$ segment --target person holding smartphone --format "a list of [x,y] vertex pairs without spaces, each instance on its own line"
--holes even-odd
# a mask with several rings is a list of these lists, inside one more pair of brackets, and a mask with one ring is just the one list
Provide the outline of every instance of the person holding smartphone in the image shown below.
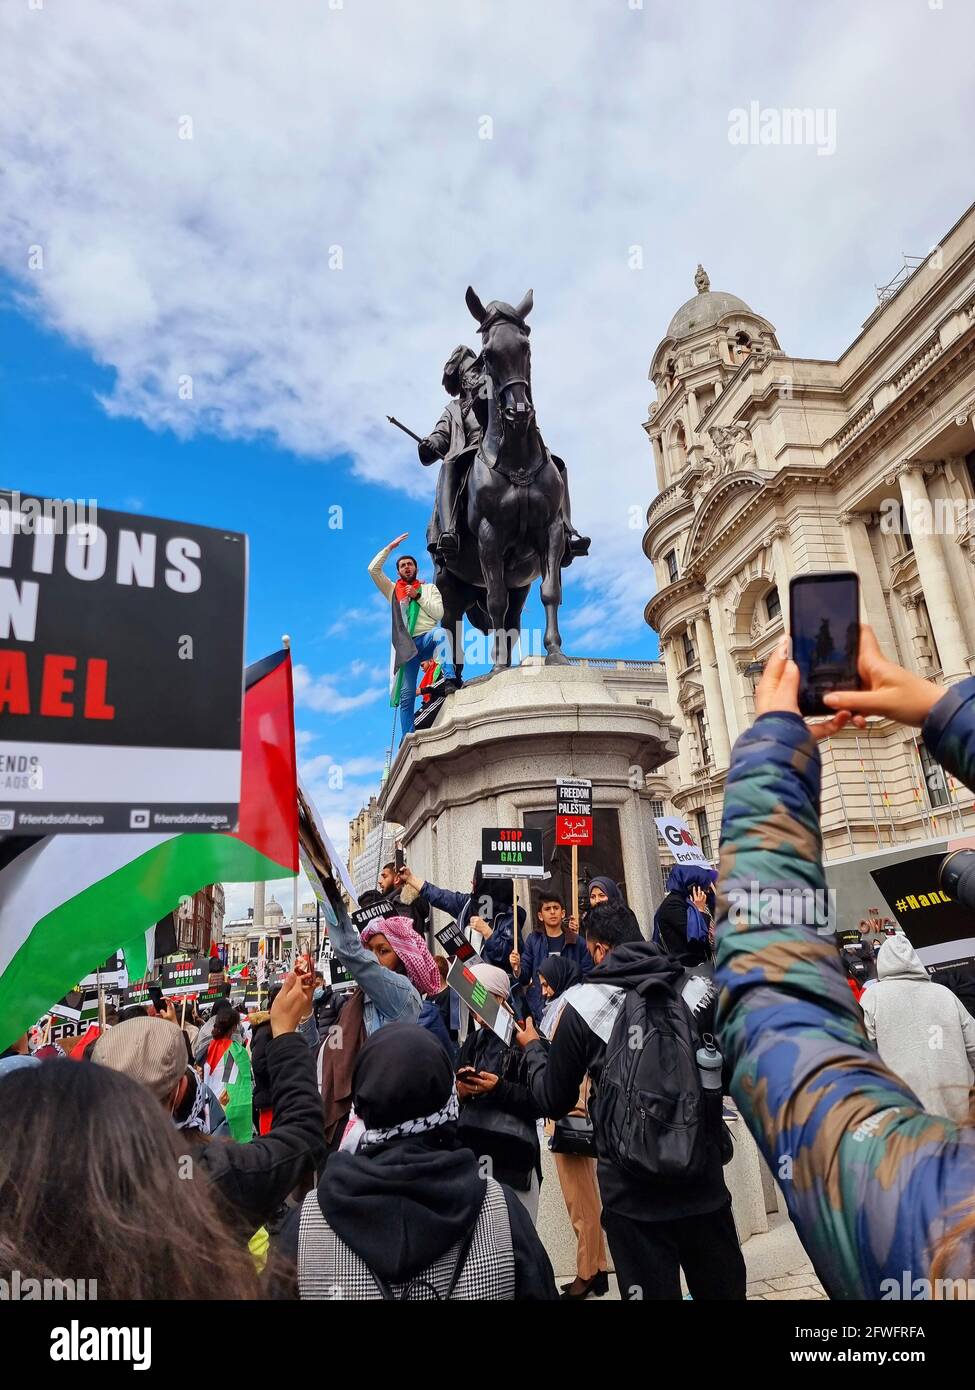
[[[970,788],[975,789],[975,678],[966,678],[946,690],[884,657],[871,628],[860,629],[855,688],[825,690],[820,698],[832,717],[808,726],[803,717],[802,674],[785,639],[769,660],[756,692],[756,722],[735,744],[729,769],[722,826],[717,941],[720,1046],[731,1069],[731,1093],[773,1172],[796,1175],[781,1185],[797,1231],[831,1299],[899,1298],[906,1272],[929,1281],[975,1275],[975,1128],[926,1113],[908,1085],[889,1070],[868,1041],[861,1012],[846,983],[839,953],[814,923],[795,922],[795,893],[826,895],[820,812],[821,764],[818,743],[852,721],[861,728],[869,715],[919,728],[929,755]],[[753,883],[762,885],[762,910],[756,911]],[[783,895],[783,911],[773,911],[776,891]]]
[[[537,1123],[542,1114],[528,1088],[526,1063],[518,1046],[513,1041],[507,1044],[475,1014],[475,1025],[461,1046],[456,1082],[461,1107],[459,1124],[462,1139],[474,1152],[491,1160],[493,1176],[514,1190],[535,1223],[541,1179],[541,1159]],[[508,1006],[512,982],[504,971],[477,959],[467,967],[500,1004]]]
[[688,968],[695,967],[712,960],[715,903],[713,886],[717,878],[717,871],[705,865],[678,865],[671,867],[667,881],[667,892],[654,917],[653,940]]

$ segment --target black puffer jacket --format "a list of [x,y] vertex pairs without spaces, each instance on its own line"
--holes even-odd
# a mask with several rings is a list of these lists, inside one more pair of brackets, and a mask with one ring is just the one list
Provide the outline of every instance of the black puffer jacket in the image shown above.
[[221,1197],[228,1220],[248,1237],[275,1213],[291,1190],[321,1163],[326,1148],[321,1097],[316,1082],[314,1055],[303,1038],[291,1032],[269,1040],[264,1051],[274,1121],[268,1135],[243,1143],[207,1138],[196,1131],[182,1132],[190,1155]]

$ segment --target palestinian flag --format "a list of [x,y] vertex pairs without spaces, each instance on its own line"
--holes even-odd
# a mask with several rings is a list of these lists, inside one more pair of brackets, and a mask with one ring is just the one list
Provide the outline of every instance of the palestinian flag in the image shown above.
[[151,926],[177,905],[181,897],[212,883],[270,880],[297,874],[297,798],[291,654],[284,650],[247,668],[242,725],[242,773],[239,827],[235,833],[13,836],[0,840],[0,1050],[10,1044],[112,952],[130,943],[130,981],[137,978],[135,957],[150,950]]

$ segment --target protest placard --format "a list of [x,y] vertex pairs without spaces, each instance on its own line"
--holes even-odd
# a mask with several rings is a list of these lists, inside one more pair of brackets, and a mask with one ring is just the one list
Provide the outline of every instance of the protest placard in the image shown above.
[[[130,832],[181,833],[236,829],[240,795],[243,656],[247,544],[242,534],[98,508],[97,519],[62,524],[58,513],[45,516],[43,505],[52,499],[29,499],[0,492],[0,631],[6,639],[0,658],[0,833]],[[41,503],[38,515],[27,503]]]
[[506,1045],[513,1034],[514,1022],[512,1014],[504,1008],[476,977],[459,957],[454,959],[447,976],[447,983],[469,1007]]

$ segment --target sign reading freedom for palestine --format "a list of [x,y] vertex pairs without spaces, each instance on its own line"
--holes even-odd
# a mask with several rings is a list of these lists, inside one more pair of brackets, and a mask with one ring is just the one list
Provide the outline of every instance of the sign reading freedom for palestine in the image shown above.
[[542,831],[536,828],[496,829],[482,829],[482,872],[485,877],[547,877],[547,872],[544,864]]
[[241,731],[247,544],[245,535],[65,502],[0,493],[0,833],[124,832],[177,833],[233,830],[237,827],[241,773]]
[[555,844],[560,845],[578,845],[591,846],[593,842],[592,799],[592,784],[590,780],[559,777],[556,782],[556,831]]

